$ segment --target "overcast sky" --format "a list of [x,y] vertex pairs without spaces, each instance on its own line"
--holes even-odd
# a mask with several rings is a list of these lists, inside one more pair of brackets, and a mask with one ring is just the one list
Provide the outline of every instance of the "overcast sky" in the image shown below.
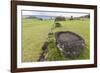
[[43,16],[58,16],[69,17],[73,16],[74,17],[78,17],[88,15],[87,13],[80,13],[74,12],[76,13],[70,12],[52,12],[40,11],[22,11],[22,15],[33,15],[36,16],[36,15],[40,16],[38,15]]

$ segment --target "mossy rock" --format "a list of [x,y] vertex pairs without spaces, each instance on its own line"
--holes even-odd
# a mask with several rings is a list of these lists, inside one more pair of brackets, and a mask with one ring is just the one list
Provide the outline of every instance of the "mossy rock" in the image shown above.
[[57,23],[59,22],[55,23],[55,27],[61,27],[61,23]]
[[62,31],[60,32],[56,32],[55,35],[56,42],[56,46],[61,52],[65,57],[72,59],[76,58],[80,55],[81,51],[84,51],[85,43],[84,39],[82,37],[75,33],[68,31]]

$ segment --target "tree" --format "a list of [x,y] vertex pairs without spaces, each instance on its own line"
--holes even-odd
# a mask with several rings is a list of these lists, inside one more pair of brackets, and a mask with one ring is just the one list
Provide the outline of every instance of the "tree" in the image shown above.
[[70,19],[71,20],[73,20],[74,19],[72,15]]

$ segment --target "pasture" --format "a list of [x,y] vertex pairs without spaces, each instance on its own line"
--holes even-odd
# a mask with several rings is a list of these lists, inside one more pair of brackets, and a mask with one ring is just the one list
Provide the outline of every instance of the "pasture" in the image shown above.
[[[48,20],[44,19],[46,20],[30,19],[24,19],[23,17],[22,24],[22,62],[36,62],[39,57],[40,54],[42,50],[41,48],[44,42],[48,40],[48,33],[52,31],[54,33],[58,31],[71,31],[81,36],[85,41],[85,47],[84,54],[81,54],[78,58],[79,60],[84,59],[89,59],[90,55],[89,56],[90,46],[90,25],[89,27],[90,23],[88,22],[90,22],[88,18],[86,18],[83,20],[73,20],[59,21],[60,24],[61,22],[61,27],[55,28],[52,30],[50,29],[54,27],[54,20]],[[46,59],[47,61],[62,60],[69,60],[68,58],[64,58],[64,55],[63,57],[55,46],[52,47],[52,44],[55,42],[51,42],[53,43],[49,45],[50,48],[48,50],[48,54],[47,52]]]

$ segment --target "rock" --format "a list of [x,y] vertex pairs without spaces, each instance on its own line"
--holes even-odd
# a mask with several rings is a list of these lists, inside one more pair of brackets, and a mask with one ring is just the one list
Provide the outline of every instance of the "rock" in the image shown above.
[[84,39],[80,36],[72,32],[68,31],[63,31],[65,32],[61,31],[63,32],[57,32],[55,33],[56,45],[57,47],[65,57],[71,58],[75,58],[79,56],[81,52],[84,48],[85,44]]
[[61,24],[57,22],[55,23],[55,27],[61,27]]
[[43,52],[42,51],[41,55],[40,55],[38,60],[36,61],[44,61],[45,60],[45,56]]
[[42,45],[42,50],[44,50],[48,49],[48,42],[44,42],[43,47]]
[[43,46],[42,47],[42,51],[37,61],[45,61],[45,56],[48,51],[48,42],[44,42]]

